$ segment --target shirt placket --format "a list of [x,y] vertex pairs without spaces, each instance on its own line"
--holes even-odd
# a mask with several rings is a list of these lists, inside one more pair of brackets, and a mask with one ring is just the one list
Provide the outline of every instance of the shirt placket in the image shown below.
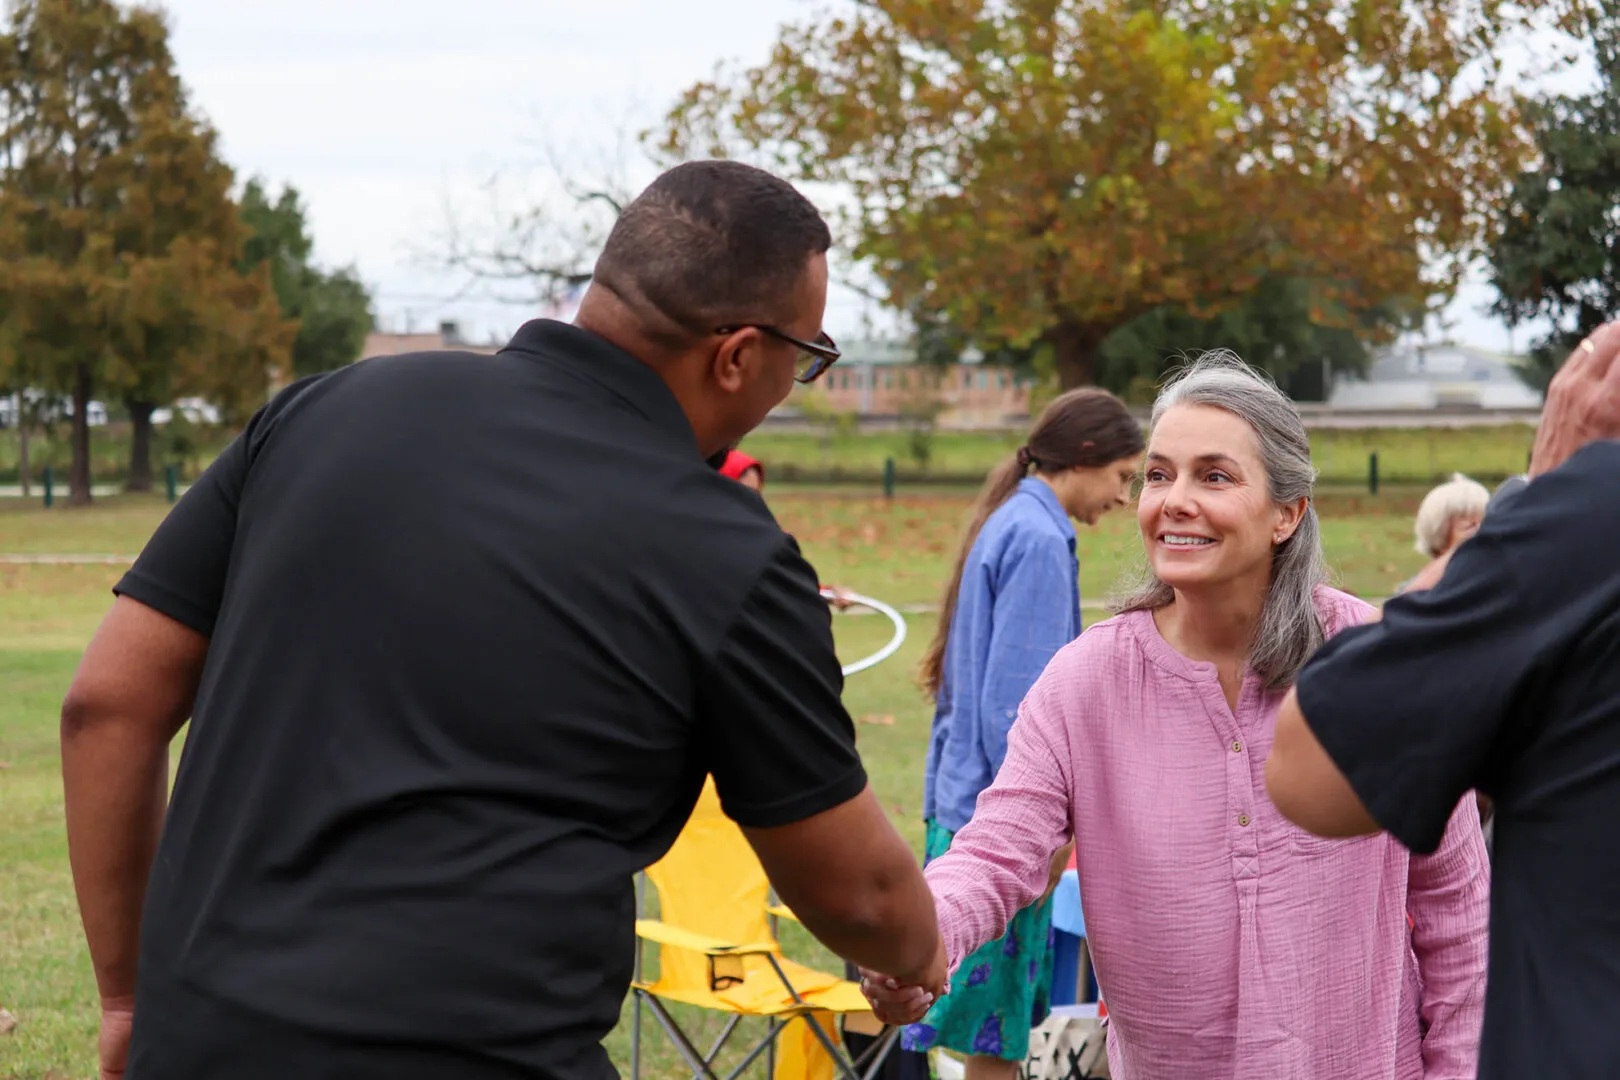
[[1237,1048],[1238,1075],[1243,1075],[1248,1048],[1263,1045],[1269,1036],[1263,1003],[1264,996],[1259,965],[1258,921],[1260,823],[1248,735],[1240,718],[1250,714],[1250,687],[1246,679],[1235,712],[1228,704],[1218,681],[1210,685],[1210,713],[1224,742],[1223,752],[1228,815],[1225,832],[1229,839],[1229,859],[1238,906],[1239,930]]

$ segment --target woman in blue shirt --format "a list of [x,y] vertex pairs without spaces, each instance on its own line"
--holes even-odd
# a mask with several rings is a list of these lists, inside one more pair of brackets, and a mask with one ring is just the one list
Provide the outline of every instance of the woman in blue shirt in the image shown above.
[[[1092,525],[1107,511],[1127,504],[1144,448],[1143,429],[1116,397],[1097,389],[1080,389],[1059,397],[1043,411],[1023,447],[992,473],[978,497],[944,602],[939,628],[923,662],[923,681],[937,702],[925,779],[926,861],[943,853],[971,816],[979,793],[989,786],[1005,755],[1008,733],[1023,698],[1052,657],[1082,631],[1073,518]],[[920,1023],[906,1028],[902,1046],[919,1052],[941,1046],[968,1056],[967,1080],[1016,1077],[1028,1050],[1030,1032],[1047,1014],[1051,984],[1051,928],[1049,899],[1019,913],[1003,938],[965,958],[952,980],[952,989]]]

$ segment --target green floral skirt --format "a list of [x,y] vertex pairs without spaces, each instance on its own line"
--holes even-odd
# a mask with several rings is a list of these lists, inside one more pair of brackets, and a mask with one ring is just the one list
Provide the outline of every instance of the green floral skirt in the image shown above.
[[[902,1030],[901,1045],[904,1050],[925,1051],[939,1047],[967,1055],[1023,1061],[1028,1057],[1030,1032],[1046,1018],[1050,1005],[1054,937],[1051,920],[1051,898],[1017,913],[1003,938],[984,945],[962,961],[952,978],[952,992],[936,1003],[923,1020]],[[926,823],[925,864],[944,854],[955,835],[931,820]]]

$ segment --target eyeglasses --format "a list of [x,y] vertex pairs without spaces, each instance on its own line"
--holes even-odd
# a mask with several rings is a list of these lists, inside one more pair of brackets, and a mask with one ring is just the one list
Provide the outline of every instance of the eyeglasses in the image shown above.
[[758,324],[741,324],[715,329],[716,334],[728,335],[743,329],[755,329],[797,347],[801,351],[796,363],[794,378],[797,382],[805,384],[814,382],[834,363],[842,356],[837,345],[825,331],[820,332],[814,342],[799,339],[771,326]]

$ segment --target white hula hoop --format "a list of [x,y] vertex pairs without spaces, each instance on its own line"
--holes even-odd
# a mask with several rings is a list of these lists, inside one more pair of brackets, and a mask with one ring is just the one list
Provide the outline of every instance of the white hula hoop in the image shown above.
[[[905,642],[907,631],[906,622],[899,612],[881,601],[860,594],[845,592],[840,595],[851,604],[868,608],[888,618],[895,631],[889,642],[876,652],[864,658],[843,666],[842,670],[845,677],[870,669],[895,654]],[[823,588],[821,592],[824,598],[831,601],[839,597],[832,590]]]

